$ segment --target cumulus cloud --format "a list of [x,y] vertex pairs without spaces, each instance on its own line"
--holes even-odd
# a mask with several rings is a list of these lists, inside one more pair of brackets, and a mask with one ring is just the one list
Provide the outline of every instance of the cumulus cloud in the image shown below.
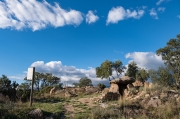
[[158,17],[157,10],[156,12],[155,8],[152,8],[150,11],[150,16],[155,19],[160,19]]
[[95,68],[90,67],[87,69],[83,69],[77,68],[74,66],[69,66],[63,65],[61,61],[52,61],[45,63],[43,62],[45,61],[37,61],[33,63],[32,62],[31,67],[35,67],[35,68],[37,72],[46,73],[51,73],[56,76],[61,77],[61,82],[64,83],[62,82],[67,82],[67,81],[72,84],[72,83],[77,82],[78,82],[80,78],[87,77],[91,79],[94,85],[97,85],[99,83],[103,83],[107,85],[109,85],[109,81],[105,79],[104,80],[97,78],[96,77],[96,73]]
[[87,14],[86,15],[86,22],[89,24],[96,22],[99,18],[98,16],[94,14],[94,12],[90,10],[90,12],[89,10]]
[[109,11],[107,21],[106,19],[106,24],[113,23],[117,23],[122,20],[130,18],[139,19],[144,15],[145,11],[143,9],[141,10],[142,9],[137,10],[133,10],[127,9],[126,11],[123,7],[119,6],[115,8],[114,7]]
[[42,2],[35,0],[3,0],[5,1],[0,1],[0,28],[4,28],[2,29],[9,28],[14,29],[21,30],[25,28],[29,28],[33,30],[33,31],[38,30],[39,30],[48,26],[59,27],[61,27],[67,25],[72,25],[77,26],[83,21],[83,17],[81,12],[72,9],[68,10],[63,9],[56,3],[54,3],[54,5],[49,4],[47,1],[43,0]]
[[136,62],[139,67],[147,69],[156,69],[160,66],[164,65],[163,61],[162,60],[161,56],[157,56],[155,53],[151,52],[135,52],[131,53],[127,53],[125,57],[129,59],[129,58],[133,60],[128,61],[130,62],[129,63],[133,61]]
[[159,6],[158,11],[162,13],[164,12],[166,8],[164,7],[160,7]]

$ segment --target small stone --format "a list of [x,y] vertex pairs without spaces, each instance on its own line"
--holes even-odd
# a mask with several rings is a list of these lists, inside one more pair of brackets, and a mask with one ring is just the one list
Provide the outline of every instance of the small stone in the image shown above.
[[178,98],[179,94],[177,94],[173,96],[176,98]]
[[146,94],[145,97],[148,98],[151,96],[148,94]]

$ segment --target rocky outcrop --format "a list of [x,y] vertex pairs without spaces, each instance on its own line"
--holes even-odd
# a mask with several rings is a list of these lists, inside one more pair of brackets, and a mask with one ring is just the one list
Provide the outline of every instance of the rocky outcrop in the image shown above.
[[92,94],[100,91],[100,88],[91,86],[87,86],[85,89],[85,93],[88,94]]
[[72,93],[68,91],[65,91],[65,98],[72,97],[78,96],[77,95]]
[[56,87],[53,87],[50,91],[50,95],[55,92]]
[[103,95],[101,96],[105,96],[109,91],[109,88],[104,88],[106,89],[103,89],[101,94]]
[[150,107],[157,107],[161,105],[161,100],[157,97],[151,97],[151,99],[147,104],[145,107],[147,108]]
[[137,80],[133,83],[132,83],[134,87],[143,87],[144,86],[143,82],[142,82],[138,80]]
[[128,84],[132,84],[134,81],[135,83],[135,79],[131,77],[125,76],[123,76],[123,77],[115,79],[111,81],[110,82],[110,87],[109,92],[120,94],[122,97],[124,94],[124,90],[128,88],[127,87]]
[[135,80],[135,79],[131,77],[126,76],[122,76],[124,77],[113,79],[115,80],[110,81],[110,84],[127,84],[125,85],[130,84],[131,84],[136,81]]
[[120,94],[111,92],[109,92],[104,96],[102,98],[102,102],[107,101],[111,101],[118,100],[120,98]]
[[28,113],[28,116],[34,119],[43,119],[43,114],[42,109],[41,111],[38,107],[38,109],[33,110]]

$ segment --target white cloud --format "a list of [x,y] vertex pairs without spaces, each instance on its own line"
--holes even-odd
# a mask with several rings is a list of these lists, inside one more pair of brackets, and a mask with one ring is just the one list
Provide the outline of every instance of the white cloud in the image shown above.
[[25,28],[29,28],[33,30],[33,31],[38,30],[39,30],[48,26],[59,27],[61,27],[67,25],[72,25],[77,26],[83,21],[83,17],[81,12],[71,9],[67,11],[67,10],[62,9],[57,3],[54,3],[54,5],[49,4],[49,3],[44,0],[41,2],[40,2],[36,0],[5,0],[3,1],[4,2],[0,1],[0,28],[9,28],[14,29],[21,30]]
[[161,56],[157,56],[155,53],[151,52],[135,52],[131,53],[127,53],[126,55],[126,59],[127,58],[133,59],[128,62],[134,61],[135,62],[136,62],[139,67],[149,69],[156,69],[160,66],[164,64],[162,60]]
[[165,1],[166,0],[158,0],[158,3],[157,1],[156,5],[160,5],[161,3]]
[[164,7],[160,7],[159,6],[158,11],[162,13],[164,12],[166,8]]
[[45,63],[42,61],[37,61],[33,63],[32,62],[31,67],[35,67],[35,68],[37,72],[46,73],[51,73],[56,76],[61,77],[61,81],[62,83],[66,81],[67,81],[72,84],[74,82],[78,82],[80,78],[87,77],[91,79],[94,85],[97,85],[99,83],[103,83],[107,85],[109,85],[109,81],[106,79],[102,79],[104,80],[97,78],[96,77],[96,73],[95,68],[90,67],[87,69],[83,69],[77,68],[74,66],[69,66],[63,65],[61,61],[52,61]]
[[90,10],[90,12],[89,10],[87,14],[86,15],[86,22],[89,24],[96,22],[99,18],[98,16],[94,14],[94,12]]
[[157,10],[156,12],[155,8],[152,8],[150,11],[150,16],[155,19],[160,19],[158,17]]
[[158,0],[158,2],[156,2],[156,5],[159,5],[163,3],[164,2],[168,2],[172,0]]
[[143,10],[132,10],[132,11],[129,9],[125,10],[123,7],[119,6],[115,8],[114,7],[109,11],[107,21],[106,19],[106,24],[113,23],[117,23],[122,20],[130,18],[139,19],[144,15],[145,11]]
[[8,77],[8,78],[13,79],[23,80],[26,76],[27,75],[23,74],[21,75],[9,76]]

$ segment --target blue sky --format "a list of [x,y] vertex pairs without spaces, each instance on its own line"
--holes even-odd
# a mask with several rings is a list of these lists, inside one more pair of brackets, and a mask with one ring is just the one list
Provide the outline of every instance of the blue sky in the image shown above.
[[94,84],[102,80],[96,78],[95,72],[95,68],[101,64],[104,60],[112,60],[110,61],[121,60],[125,66],[133,59],[139,65],[137,66],[149,69],[162,65],[162,59],[154,54],[159,47],[164,47],[167,41],[171,38],[175,38],[180,32],[180,0],[138,0],[134,1],[130,0],[68,0],[48,0],[44,1],[40,0],[0,0],[0,45],[0,74],[6,74],[11,80],[15,80],[21,83],[26,75],[27,67],[36,66],[36,71],[43,72],[50,72],[57,76],[61,77],[62,81],[69,81],[74,82],[78,80],[82,77],[87,76],[92,79]]

